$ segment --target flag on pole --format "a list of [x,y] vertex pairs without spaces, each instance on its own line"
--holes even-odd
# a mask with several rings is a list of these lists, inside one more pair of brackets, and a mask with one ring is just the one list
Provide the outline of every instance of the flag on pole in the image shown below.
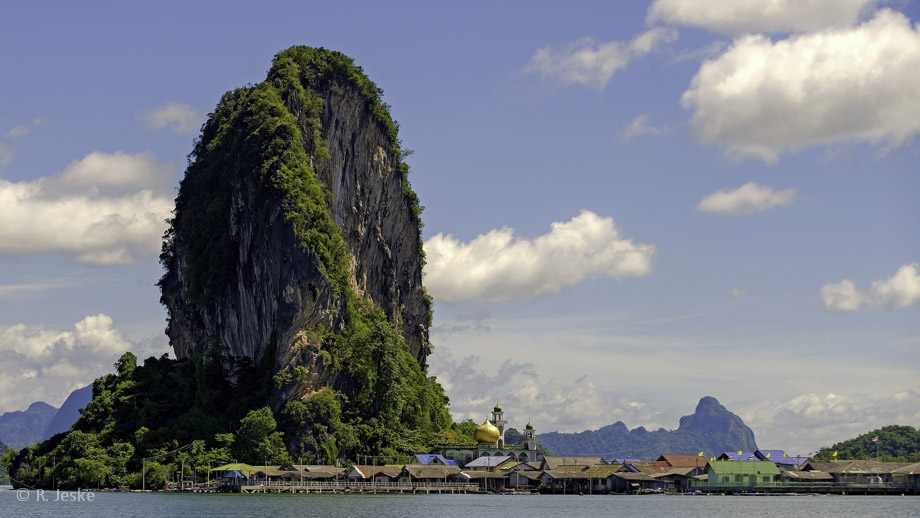
[[833,457],[837,457],[838,455],[838,451],[834,451],[832,455]]
[[872,442],[877,442],[879,441],[879,437],[877,436],[875,436],[872,440]]
[[698,456],[704,456],[704,452],[702,451],[700,452],[699,452]]
[[771,454],[772,453],[767,453],[766,456],[766,458],[770,458]]

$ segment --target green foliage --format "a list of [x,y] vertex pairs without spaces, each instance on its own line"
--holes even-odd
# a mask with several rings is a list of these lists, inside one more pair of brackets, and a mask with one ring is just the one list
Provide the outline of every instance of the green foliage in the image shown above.
[[[368,107],[390,140],[392,152],[400,158],[398,127],[379,98],[382,92],[349,57],[337,52],[305,47],[293,47],[278,54],[265,82],[225,94],[205,125],[192,153],[177,197],[175,214],[165,235],[161,261],[168,268],[174,268],[177,255],[184,257],[182,274],[191,296],[203,308],[222,295],[235,272],[225,266],[238,262],[238,238],[233,231],[232,183],[227,177],[250,177],[257,190],[249,193],[248,206],[265,207],[268,200],[285,199],[286,216],[304,246],[316,254],[334,289],[343,290],[347,279],[348,263],[346,248],[337,227],[325,208],[330,192],[317,180],[312,162],[328,158],[328,150],[322,138],[319,117],[324,101],[316,92],[333,83],[352,84],[368,102]],[[408,166],[402,162],[400,167],[405,195],[417,223],[422,209],[408,182]],[[159,283],[162,288],[170,284],[168,272]],[[305,123],[308,136],[302,135],[300,121]],[[261,223],[267,225],[268,214],[261,214]]]
[[[863,434],[855,438],[837,443],[830,447],[821,448],[814,458],[818,460],[830,461],[834,459],[833,452],[837,452],[837,460],[861,460],[876,459],[889,462],[920,462],[920,430],[916,429],[911,426],[890,425]],[[871,441],[875,437],[879,438],[878,443]]]
[[277,424],[270,408],[264,407],[250,412],[240,422],[240,426],[234,437],[232,451],[237,458],[247,459],[251,462],[260,462],[274,464],[290,464],[290,457],[283,444],[283,433],[277,430]]
[[302,366],[297,366],[292,369],[288,366],[286,366],[276,373],[273,378],[275,388],[280,389],[284,386],[296,381],[298,382],[306,380],[309,374],[306,368]]
[[[205,475],[207,462],[221,463],[230,460],[233,435],[226,432],[235,430],[249,411],[263,404],[268,395],[266,383],[268,366],[224,359],[217,347],[204,358],[197,356],[181,361],[150,357],[139,367],[133,354],[125,353],[115,365],[116,373],[97,379],[93,386],[94,397],[84,409],[70,432],[57,435],[42,444],[22,450],[7,460],[26,484],[48,488],[52,481],[60,488],[117,486],[141,487],[142,458],[148,458],[147,469],[153,481],[160,480],[159,468],[179,471],[184,459],[190,471]],[[238,381],[230,383],[223,368],[224,362],[232,365]],[[163,455],[168,451],[190,443],[192,453],[182,452],[176,455]],[[175,464],[151,464],[155,459]],[[281,442],[271,437],[274,446]]]
[[[318,326],[307,331],[310,343],[322,343],[320,363],[335,371],[333,385],[301,401],[288,402],[275,418],[266,404],[270,390],[308,379],[305,366],[289,366],[274,372],[275,337],[257,366],[249,358],[226,358],[216,338],[206,354],[179,361],[150,357],[139,367],[135,355],[126,352],[115,365],[115,372],[94,381],[93,397],[70,432],[7,457],[7,463],[26,483],[47,488],[52,482],[61,488],[103,486],[164,487],[170,472],[206,477],[205,465],[232,461],[288,463],[292,454],[330,463],[366,454],[398,461],[413,453],[431,451],[451,437],[447,399],[436,380],[425,375],[397,327],[380,311],[358,297],[349,285],[351,261],[344,239],[327,209],[332,196],[315,174],[315,165],[330,157],[319,120],[325,106],[321,92],[334,83],[356,88],[389,140],[391,156],[396,157],[407,206],[419,228],[422,208],[408,181],[409,169],[398,136],[398,127],[381,98],[382,92],[348,56],[323,49],[293,47],[277,54],[265,82],[227,92],[209,117],[190,155],[160,256],[166,272],[159,282],[164,297],[177,293],[181,281],[195,305],[205,309],[220,299],[237,280],[233,265],[239,263],[239,218],[248,217],[266,229],[280,218],[292,228],[302,247],[315,255],[334,297],[340,299],[345,325],[337,334]],[[310,288],[314,300],[320,297],[319,286]],[[269,208],[281,206],[282,214],[271,213]],[[251,216],[244,208],[255,207]]]
[[9,484],[9,470],[16,456],[16,451],[11,449],[0,440],[0,485],[5,485]]

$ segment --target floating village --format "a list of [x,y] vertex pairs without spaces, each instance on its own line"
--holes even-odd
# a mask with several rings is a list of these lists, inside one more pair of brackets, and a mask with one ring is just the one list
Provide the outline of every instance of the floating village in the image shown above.
[[520,444],[506,444],[504,412],[497,404],[488,419],[475,430],[476,446],[443,446],[440,453],[416,454],[410,463],[380,465],[358,464],[345,467],[325,465],[257,465],[235,463],[213,468],[206,482],[178,481],[170,489],[185,491],[226,491],[246,493],[430,493],[671,494],[703,495],[712,494],[756,495],[761,494],[917,495],[920,488],[920,463],[904,463],[861,460],[817,461],[809,457],[787,455],[783,450],[767,450],[727,452],[708,458],[701,453],[663,453],[655,460],[585,456],[544,456],[538,447],[536,430],[530,422],[525,426]]

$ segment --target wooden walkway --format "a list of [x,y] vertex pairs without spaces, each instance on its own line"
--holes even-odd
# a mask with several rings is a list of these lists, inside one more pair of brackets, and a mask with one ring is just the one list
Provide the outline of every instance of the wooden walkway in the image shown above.
[[887,483],[877,484],[837,483],[808,483],[797,482],[793,483],[776,483],[768,485],[745,486],[741,485],[736,486],[730,485],[708,485],[694,484],[690,490],[705,493],[747,495],[768,494],[825,494],[848,495],[914,495],[918,493],[917,488],[907,487],[903,485]]
[[240,486],[240,493],[366,493],[370,494],[385,493],[420,493],[424,494],[467,493],[478,493],[483,492],[477,484],[459,483],[387,483],[353,482],[270,482],[269,484],[251,485]]

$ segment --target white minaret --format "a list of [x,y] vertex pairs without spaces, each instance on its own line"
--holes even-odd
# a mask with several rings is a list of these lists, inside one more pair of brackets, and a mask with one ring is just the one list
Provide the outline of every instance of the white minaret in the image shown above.
[[499,430],[499,438],[497,443],[497,447],[504,448],[505,444],[504,435],[504,426],[508,423],[503,418],[503,412],[500,406],[496,404],[493,410],[492,414],[492,418],[490,422]]
[[536,453],[537,443],[535,430],[532,424],[529,421],[524,430],[522,443],[528,451],[528,456],[529,462],[537,462]]

